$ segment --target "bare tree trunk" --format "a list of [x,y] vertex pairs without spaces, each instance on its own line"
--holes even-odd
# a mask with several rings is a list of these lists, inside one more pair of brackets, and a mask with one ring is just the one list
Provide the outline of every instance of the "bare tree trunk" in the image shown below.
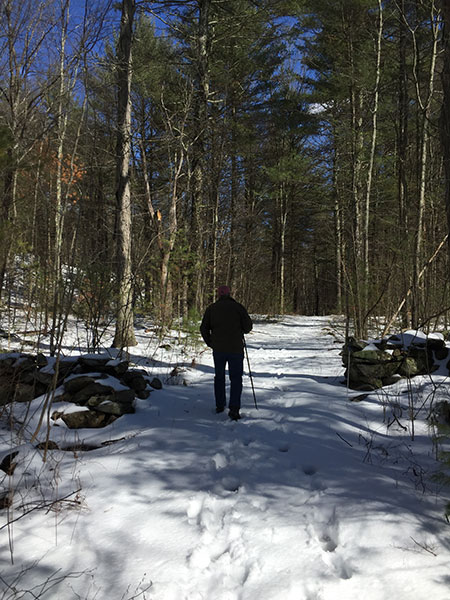
[[67,102],[66,91],[66,81],[65,70],[68,17],[68,1],[64,0],[61,4],[61,34],[59,54],[59,94],[57,108],[57,132],[58,140],[55,191],[55,239],[53,251],[53,296],[52,325],[50,333],[50,351],[52,355],[55,353],[59,336],[59,324],[62,320],[61,315],[61,299],[63,291],[63,285],[61,269],[65,208],[63,204],[63,194],[62,173],[63,169],[65,136],[67,127],[67,114],[63,106]]
[[7,97],[9,102],[11,141],[7,153],[7,166],[5,170],[3,193],[3,199],[1,205],[1,219],[0,270],[0,296],[3,289],[12,240],[12,230],[15,200],[17,175],[17,158],[18,142],[15,136],[18,128],[20,97],[20,83],[18,69],[18,59],[15,45],[17,33],[12,19],[13,5],[12,1],[8,0],[3,6],[3,16],[8,34],[7,40],[8,64],[9,70],[8,93]]
[[[415,283],[415,281],[409,288],[406,293],[399,306],[384,329],[382,334],[383,338],[388,332],[393,323],[407,301],[413,290]],[[443,246],[445,245],[448,239],[449,235],[447,234],[444,238],[439,244],[435,250],[433,254],[427,261],[418,274],[418,280],[420,281],[428,268],[432,264],[434,260],[438,255]]]
[[281,183],[279,187],[279,210],[280,232],[280,268],[279,279],[280,293],[279,302],[280,300],[279,310],[280,314],[284,314],[285,310],[285,284],[286,242],[286,238],[287,218],[288,214],[286,193],[285,184]]
[[[443,98],[440,122],[440,131],[443,155],[445,183],[445,200],[447,219],[447,229],[450,234],[450,2],[443,2],[444,36],[444,52],[442,76]],[[450,235],[448,237],[448,246],[449,264],[450,262]]]
[[440,23],[434,1],[430,5],[430,16],[431,30],[433,37],[432,52],[430,60],[428,87],[424,101],[422,97],[417,70],[418,66],[419,53],[416,42],[415,30],[410,27],[414,47],[413,60],[413,75],[416,88],[416,94],[421,113],[421,137],[419,175],[419,200],[413,269],[413,283],[411,315],[412,327],[417,327],[421,315],[419,315],[422,295],[419,275],[424,253],[424,220],[426,204],[426,189],[428,148],[430,136],[430,120],[436,73],[436,62],[438,51],[439,29]]
[[231,175],[230,198],[230,230],[229,237],[230,241],[229,270],[228,280],[231,285],[234,290],[235,280],[236,234],[236,213],[238,202],[238,191],[239,187],[238,182],[239,173],[238,168],[237,145],[237,119],[236,108],[234,105],[234,95],[232,92],[231,100],[232,104],[231,113]]
[[171,199],[169,208],[167,232],[167,239],[163,245],[163,249],[161,263],[161,288],[162,316],[163,323],[168,322],[172,315],[172,308],[169,296],[170,283],[169,276],[169,264],[172,252],[174,248],[178,229],[177,216],[178,192],[178,184],[182,171],[184,160],[184,150],[181,140],[179,149],[173,158],[173,171],[171,177]]
[[1,226],[0,263],[0,296],[3,289],[6,275],[9,256],[11,248],[14,217],[14,209],[16,193],[17,179],[17,168],[15,164],[14,151],[8,150],[8,160],[9,164],[6,170],[3,192],[3,200],[1,208]]
[[208,207],[209,203],[206,176],[206,141],[209,129],[208,124],[209,77],[209,58],[211,41],[210,26],[209,28],[211,0],[198,0],[199,11],[198,22],[198,31],[196,39],[196,62],[197,78],[194,95],[194,109],[196,125],[193,147],[192,174],[192,213],[191,236],[194,241],[194,250],[196,254],[196,266],[195,305],[197,309],[202,310],[205,293],[205,282],[207,255],[205,247]]
[[378,102],[379,100],[379,86],[381,75],[381,46],[383,27],[383,9],[381,0],[378,0],[379,19],[378,24],[378,31],[376,51],[376,72],[374,90],[374,95],[372,113],[372,134],[369,163],[368,168],[366,193],[365,204],[364,229],[364,305],[365,319],[367,315],[369,299],[369,281],[370,277],[369,254],[369,235],[370,213],[370,200],[372,189],[372,183],[374,166],[377,135]]
[[2,76],[3,80],[2,93],[5,106],[2,114],[8,129],[9,136],[7,152],[7,159],[3,177],[3,196],[0,201],[0,295],[3,289],[9,257],[14,239],[14,227],[16,214],[16,194],[18,173],[22,162],[33,147],[36,140],[39,136],[40,129],[35,129],[30,135],[30,130],[36,122],[41,125],[42,112],[37,120],[39,100],[46,89],[50,89],[55,80],[51,77],[39,84],[36,71],[41,49],[46,39],[53,30],[54,24],[49,19],[47,11],[50,0],[35,3],[30,0],[24,0],[20,3],[13,0],[3,0],[2,5],[2,43],[1,52],[3,72]]
[[335,149],[333,160],[333,180],[334,196],[334,222],[335,238],[336,242],[335,246],[336,250],[335,258],[336,270],[336,311],[340,314],[344,309],[343,301],[344,279],[344,273],[343,268],[345,252],[342,197],[340,188],[339,167],[339,157],[338,150]]
[[352,192],[355,220],[353,246],[355,271],[354,276],[353,309],[355,325],[355,335],[358,337],[365,337],[365,322],[364,324],[366,290],[364,288],[364,220],[362,178],[362,158],[364,143],[362,124],[362,91],[358,89],[353,89],[351,93],[352,103],[352,115],[353,149],[352,165],[353,169]]
[[130,177],[131,139],[131,99],[133,22],[135,11],[135,0],[122,0],[122,12],[117,54],[118,92],[118,118],[116,203],[117,217],[117,262],[118,302],[115,336],[113,342],[113,347],[122,348],[135,345],[136,341],[134,333],[134,318],[132,304],[131,234],[131,200]]
[[[409,224],[407,207],[408,203],[407,153],[408,143],[408,88],[407,65],[407,34],[404,19],[400,17],[399,22],[399,75],[398,79],[399,83],[398,94],[398,130],[397,179],[399,222],[398,226],[401,233],[400,238],[401,247],[400,252],[404,251],[405,255],[405,259],[402,263],[401,288],[404,296],[409,286],[409,273],[408,260],[406,257],[406,250],[408,245],[409,231]],[[408,314],[409,312],[407,303],[405,303],[401,310],[402,318],[402,326],[405,328],[410,325]],[[399,9],[401,15],[405,15],[405,0],[401,0]]]

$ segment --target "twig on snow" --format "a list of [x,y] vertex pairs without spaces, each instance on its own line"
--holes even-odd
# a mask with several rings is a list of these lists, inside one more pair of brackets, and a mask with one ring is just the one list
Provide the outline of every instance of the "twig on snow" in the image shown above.
[[337,432],[335,432],[338,437],[348,445],[351,447],[353,447],[353,445],[344,438]]
[[418,542],[411,536],[410,535],[411,540],[417,545],[424,550],[429,553],[436,557],[437,557],[437,554],[434,552],[424,544],[422,544]]

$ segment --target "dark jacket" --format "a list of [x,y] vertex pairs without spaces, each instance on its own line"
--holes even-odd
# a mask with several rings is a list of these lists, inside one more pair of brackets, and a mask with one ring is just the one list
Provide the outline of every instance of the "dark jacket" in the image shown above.
[[243,353],[244,347],[243,338],[243,334],[249,333],[252,329],[253,323],[245,308],[235,300],[229,296],[224,296],[219,298],[216,302],[208,306],[204,314],[200,328],[201,334],[206,344],[211,347],[214,351],[220,352]]

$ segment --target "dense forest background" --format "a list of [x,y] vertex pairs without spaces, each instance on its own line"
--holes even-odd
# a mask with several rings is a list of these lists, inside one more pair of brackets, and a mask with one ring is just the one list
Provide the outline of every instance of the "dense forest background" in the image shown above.
[[356,336],[365,335],[370,318],[382,316],[385,326],[395,320],[405,327],[433,327],[439,318],[447,326],[450,313],[448,240],[450,161],[450,52],[444,24],[449,8],[431,0],[285,0],[89,1],[71,0],[0,0],[0,175],[1,179],[0,286],[2,305],[11,308],[19,297],[38,328],[50,331],[56,348],[69,313],[78,315],[92,331],[92,347],[98,344],[98,326],[112,318],[117,322],[115,346],[132,345],[134,315],[148,314],[169,325],[175,319],[197,318],[213,298],[216,285],[230,284],[234,295],[253,312],[314,314],[345,313]]

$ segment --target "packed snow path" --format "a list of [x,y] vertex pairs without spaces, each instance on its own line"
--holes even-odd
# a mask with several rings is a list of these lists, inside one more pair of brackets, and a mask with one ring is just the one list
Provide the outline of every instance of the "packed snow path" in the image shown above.
[[[51,592],[43,598],[120,600],[136,593],[153,600],[348,600],[429,600],[449,600],[450,530],[443,517],[445,498],[432,493],[432,484],[427,481],[427,469],[432,469],[431,446],[425,429],[418,429],[414,443],[402,428],[388,430],[383,420],[383,404],[376,394],[359,403],[348,401],[355,394],[344,387],[339,345],[323,331],[328,319],[291,317],[275,323],[257,322],[247,342],[259,410],[255,410],[249,377],[245,377],[241,422],[231,422],[226,413],[214,414],[212,357],[207,349],[196,366],[185,374],[188,386],[167,386],[148,401],[139,401],[136,414],[124,417],[111,426],[110,438],[128,437],[125,441],[79,456],[76,466],[66,457],[58,467],[62,479],[70,474],[82,485],[83,510],[75,514],[64,512],[58,524],[58,542],[56,547],[54,518],[41,514],[18,522],[14,531],[16,564],[41,558],[42,577],[60,567],[64,573],[83,573],[78,579],[63,582],[54,596]],[[3,544],[2,565],[6,564],[8,552]]]

